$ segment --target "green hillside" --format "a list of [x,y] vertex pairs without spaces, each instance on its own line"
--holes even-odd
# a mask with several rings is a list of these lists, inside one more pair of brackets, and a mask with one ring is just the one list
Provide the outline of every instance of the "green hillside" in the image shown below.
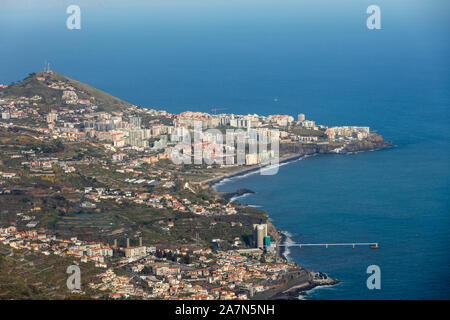
[[[41,72],[37,73],[32,73],[22,81],[18,83],[14,83],[5,88],[0,89],[0,97],[7,98],[11,98],[23,96],[26,97],[40,96],[44,99],[39,101],[38,105],[42,111],[47,112],[49,109],[64,105],[62,98],[62,90],[55,89],[47,87],[51,83],[60,81],[70,85],[76,89],[76,93],[80,99],[91,99],[93,96],[99,111],[120,111],[128,108],[130,104],[107,93],[80,82],[64,76],[55,72]],[[42,81],[37,78],[46,78]]]

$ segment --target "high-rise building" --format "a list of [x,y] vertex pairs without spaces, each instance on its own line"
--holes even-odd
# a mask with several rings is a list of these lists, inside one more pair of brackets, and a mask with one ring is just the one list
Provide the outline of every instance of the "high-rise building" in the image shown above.
[[254,235],[255,247],[258,248],[263,249],[264,247],[264,240],[267,236],[267,224],[254,224],[253,227],[254,231]]
[[151,130],[149,129],[133,129],[128,131],[128,136],[125,142],[129,145],[139,147],[143,147],[145,148],[149,146],[149,142],[148,141],[151,137]]
[[305,120],[305,115],[303,113],[299,113],[301,114],[298,114],[298,122],[301,122]]
[[130,118],[130,122],[132,126],[132,127],[136,128],[140,128],[141,126],[141,118],[137,116],[134,116]]

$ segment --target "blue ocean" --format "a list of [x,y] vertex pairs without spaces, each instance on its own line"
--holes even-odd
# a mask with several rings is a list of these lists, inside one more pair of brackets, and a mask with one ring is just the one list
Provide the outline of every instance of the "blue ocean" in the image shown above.
[[[0,83],[19,81],[29,73],[43,70],[45,60],[53,70],[101,89],[132,103],[150,108],[161,108],[173,113],[188,110],[211,112],[211,108],[226,108],[227,113],[289,114],[295,116],[300,113],[322,125],[364,125],[376,130],[396,146],[385,150],[347,155],[328,155],[312,157],[281,166],[278,175],[264,177],[258,173],[226,180],[215,187],[222,192],[248,187],[257,193],[238,199],[242,203],[266,210],[277,228],[290,233],[290,241],[309,243],[340,242],[379,242],[380,248],[290,248],[288,258],[311,270],[324,272],[340,281],[340,285],[312,290],[306,299],[450,299],[450,143],[450,41],[449,1],[445,0],[376,0],[381,12],[381,30],[370,30],[366,27],[367,7],[375,3],[366,0],[316,1],[272,0],[151,0],[57,1],[3,0],[0,5]],[[81,30],[66,29],[66,7],[77,3],[81,9]],[[381,272],[381,290],[369,290],[366,285],[368,265],[379,265]]]

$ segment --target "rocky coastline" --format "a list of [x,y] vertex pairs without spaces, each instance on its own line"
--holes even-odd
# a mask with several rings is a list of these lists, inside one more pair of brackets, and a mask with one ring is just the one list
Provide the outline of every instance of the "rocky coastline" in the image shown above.
[[219,193],[221,197],[227,200],[227,201],[231,201],[234,198],[243,196],[249,194],[254,194],[255,192],[249,189],[243,188],[241,188],[234,192],[229,192]]
[[[261,294],[255,295],[252,299],[296,300],[303,296],[307,295],[309,291],[317,287],[338,285],[339,281],[331,278],[322,272],[315,273],[305,269],[301,268],[298,275],[293,276],[290,280],[276,288],[268,290]],[[375,134],[367,139],[344,145],[341,149],[328,145],[318,145],[308,144],[297,146],[283,147],[283,153],[290,153],[279,160],[280,164],[299,159],[308,156],[312,156],[322,154],[334,154],[338,153],[345,154],[350,154],[358,152],[373,151],[388,148],[393,146],[392,142],[386,142],[381,135]],[[228,175],[222,175],[203,182],[212,187],[224,179],[243,175],[260,169],[260,166],[249,167],[233,172]],[[288,239],[286,232],[277,230],[268,219],[267,222],[270,226],[272,235],[276,235],[274,241],[279,244],[285,244]],[[234,197],[255,192],[247,189],[240,189],[234,192],[219,193],[221,197],[229,200]],[[287,248],[279,245],[277,255],[287,260],[289,259],[285,256]]]
[[[374,134],[366,139],[349,143],[339,147],[328,144],[280,144],[280,152],[285,155],[279,158],[278,164],[282,164],[299,159],[318,155],[335,154],[351,154],[359,152],[373,151],[385,149],[393,146],[393,142],[386,142],[382,136],[378,134]],[[223,180],[244,175],[261,169],[264,166],[256,165],[251,166],[246,166],[215,177],[209,178],[202,181],[201,183],[213,187]]]

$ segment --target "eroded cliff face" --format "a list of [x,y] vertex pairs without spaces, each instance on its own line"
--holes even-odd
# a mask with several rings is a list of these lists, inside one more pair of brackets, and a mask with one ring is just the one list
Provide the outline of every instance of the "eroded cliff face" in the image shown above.
[[315,144],[290,143],[288,144],[283,143],[279,145],[280,151],[280,153],[292,153],[302,155],[320,154],[327,153],[331,152],[334,148],[337,148],[335,146]]
[[387,143],[381,135],[374,135],[366,139],[346,145],[343,150],[343,152],[350,152],[367,151],[381,149],[385,148],[390,147],[392,146],[392,142]]
[[268,233],[274,243],[275,242],[280,243],[281,241],[281,236],[280,234],[273,224],[271,223],[269,219],[267,219],[266,224],[267,222],[268,229]]
[[336,149],[342,147],[341,153],[353,152],[362,151],[367,151],[381,149],[386,148],[392,146],[392,143],[387,143],[381,135],[375,134],[366,139],[359,141],[352,142],[347,144],[338,145],[320,144],[304,144],[300,143],[280,144],[280,153],[295,153],[301,155],[321,154],[334,153]]

